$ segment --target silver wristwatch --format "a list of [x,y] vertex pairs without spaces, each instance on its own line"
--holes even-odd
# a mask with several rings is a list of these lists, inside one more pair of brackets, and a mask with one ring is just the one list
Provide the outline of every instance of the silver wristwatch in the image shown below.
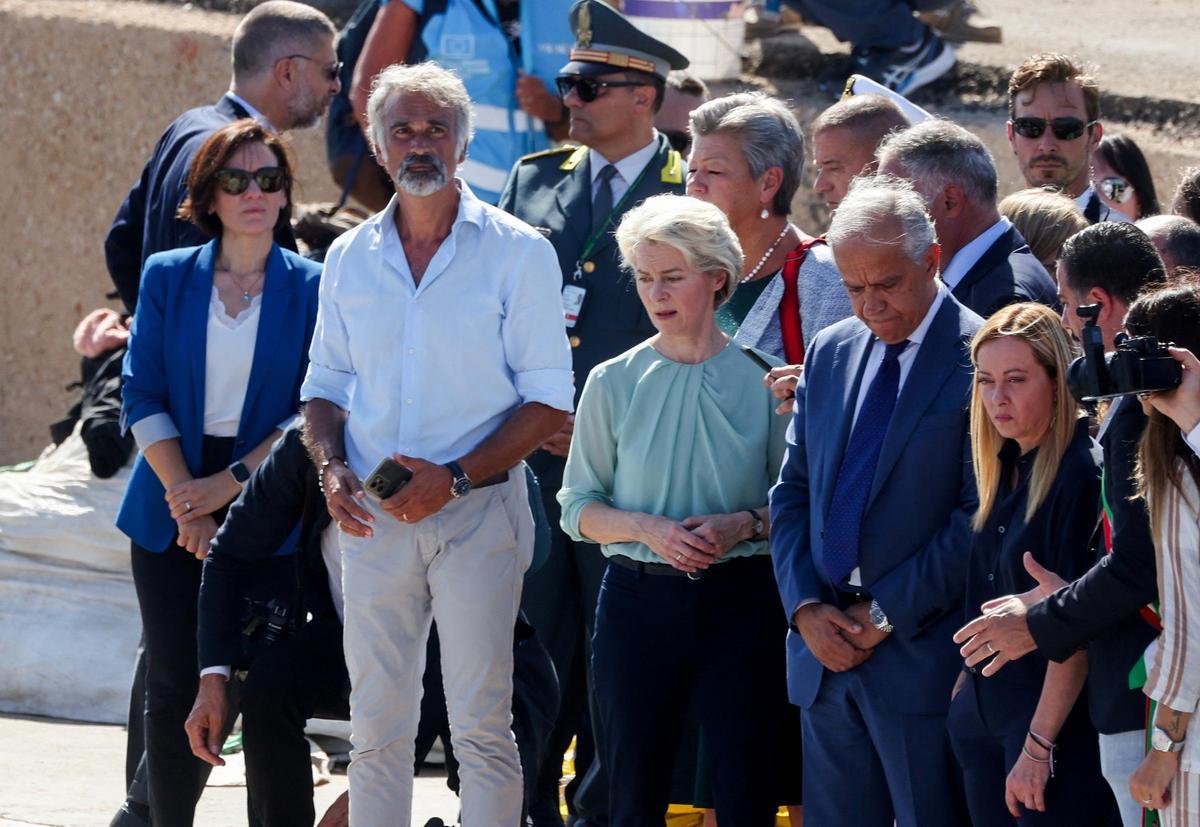
[[869,618],[872,625],[878,630],[885,633],[893,633],[894,627],[888,620],[886,615],[876,600],[872,599],[869,608]]
[[1173,740],[1167,732],[1161,727],[1155,726],[1152,733],[1151,740],[1151,745],[1154,750],[1167,753],[1179,753],[1184,747],[1186,739],[1181,739],[1177,741]]

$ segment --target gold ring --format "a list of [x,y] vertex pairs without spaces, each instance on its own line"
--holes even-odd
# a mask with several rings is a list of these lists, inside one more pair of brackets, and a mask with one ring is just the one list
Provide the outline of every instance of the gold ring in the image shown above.
[[678,554],[677,553],[676,562],[678,562],[682,561],[683,557],[684,556],[682,552]]
[[193,508],[192,504],[189,502],[185,502],[185,506],[186,510],[190,512]]

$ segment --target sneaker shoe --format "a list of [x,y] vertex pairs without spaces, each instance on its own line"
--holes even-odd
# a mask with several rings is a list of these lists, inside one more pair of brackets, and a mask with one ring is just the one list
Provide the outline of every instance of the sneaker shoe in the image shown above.
[[1002,42],[1002,27],[994,21],[983,16],[970,0],[957,0],[943,10],[922,12],[917,15],[921,22],[935,30],[946,41],[955,43],[976,42],[998,44]]
[[856,61],[859,72],[900,94],[906,96],[941,77],[952,69],[956,61],[954,53],[939,36],[927,28],[921,41],[914,49],[874,50],[865,53],[861,61]]

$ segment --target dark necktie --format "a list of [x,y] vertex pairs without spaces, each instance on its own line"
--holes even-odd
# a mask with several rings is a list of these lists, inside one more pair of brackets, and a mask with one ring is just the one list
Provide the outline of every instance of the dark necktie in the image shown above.
[[896,402],[899,385],[900,367],[897,359],[909,343],[905,341],[887,345],[884,358],[869,387],[843,456],[825,525],[823,557],[827,572],[833,584],[840,587],[848,576],[859,564],[861,526],[881,449]]
[[595,181],[592,205],[592,224],[591,231],[592,235],[598,234],[604,226],[613,208],[613,194],[611,184],[612,179],[617,173],[617,168],[612,164],[606,164],[600,171]]

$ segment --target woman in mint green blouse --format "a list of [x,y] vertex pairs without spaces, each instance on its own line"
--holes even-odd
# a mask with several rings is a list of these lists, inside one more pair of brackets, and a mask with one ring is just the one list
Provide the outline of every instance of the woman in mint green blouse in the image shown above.
[[711,780],[718,821],[741,825],[773,825],[776,787],[772,724],[785,697],[783,623],[768,550],[767,493],[783,460],[785,419],[775,416],[773,399],[762,385],[763,368],[720,332],[714,313],[731,293],[743,259],[737,239],[719,208],[686,196],[664,195],[649,199],[627,215],[616,233],[621,252],[657,334],[631,350],[592,369],[582,394],[560,498],[563,530],[578,541],[600,542],[609,561],[598,602],[593,649],[596,700],[602,725],[597,745],[610,779],[610,821],[623,825],[661,824],[667,807],[675,749],[689,704],[695,701],[706,742],[712,751]]

